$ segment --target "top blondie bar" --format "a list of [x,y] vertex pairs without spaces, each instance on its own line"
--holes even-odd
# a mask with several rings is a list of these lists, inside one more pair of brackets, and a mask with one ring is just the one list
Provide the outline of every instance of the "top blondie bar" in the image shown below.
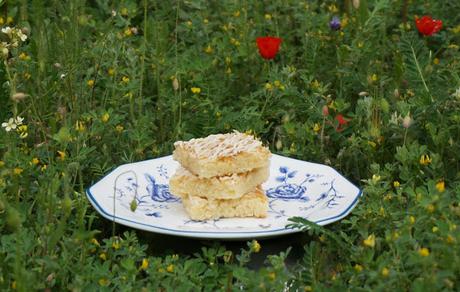
[[252,136],[236,131],[232,133],[211,135],[207,137],[203,138],[192,139],[188,141],[179,141],[174,143],[175,149],[173,153],[173,158],[189,171],[197,176],[206,178],[250,171],[256,168],[269,167],[269,159],[271,154],[268,148],[263,146],[261,142]]

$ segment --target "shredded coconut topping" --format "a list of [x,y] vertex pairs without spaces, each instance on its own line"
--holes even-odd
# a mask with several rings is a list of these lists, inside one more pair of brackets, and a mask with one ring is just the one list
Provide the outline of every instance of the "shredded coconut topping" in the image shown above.
[[192,139],[188,141],[179,141],[174,143],[175,148],[182,147],[189,151],[194,153],[198,159],[213,159],[233,156],[242,152],[252,152],[257,150],[257,148],[262,147],[262,143],[254,138],[253,136],[247,135],[236,131],[232,133],[211,135],[207,137],[203,138]]

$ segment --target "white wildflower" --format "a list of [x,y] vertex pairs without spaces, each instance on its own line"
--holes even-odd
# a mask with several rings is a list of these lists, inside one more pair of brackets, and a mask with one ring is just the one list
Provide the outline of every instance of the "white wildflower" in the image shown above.
[[399,124],[399,119],[400,121],[401,117],[397,112],[394,112],[391,116],[389,122],[390,124],[397,125]]
[[7,122],[2,123],[2,127],[5,128],[6,131],[9,132],[12,130],[15,130],[17,127],[17,123],[16,125],[15,120],[14,118],[10,118]]
[[17,30],[17,36],[22,40],[20,41],[25,42],[27,39],[27,35],[22,32],[21,30]]
[[4,33],[10,35],[12,33],[13,29],[11,27],[7,26],[3,28],[2,27],[2,31],[1,29],[2,33]]
[[452,95],[454,97],[458,99],[460,99],[460,87],[457,89],[456,90]]
[[19,116],[17,118],[16,116],[15,122],[17,126],[22,125],[22,124],[24,120],[25,119]]

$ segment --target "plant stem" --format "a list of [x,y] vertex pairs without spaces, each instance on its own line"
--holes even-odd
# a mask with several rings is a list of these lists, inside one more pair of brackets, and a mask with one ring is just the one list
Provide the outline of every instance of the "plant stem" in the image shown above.
[[428,87],[427,86],[426,82],[421,69],[418,61],[414,50],[412,46],[411,47],[412,53],[417,69],[423,84],[426,91],[426,92],[430,94],[431,101],[434,102],[433,96],[431,94]]

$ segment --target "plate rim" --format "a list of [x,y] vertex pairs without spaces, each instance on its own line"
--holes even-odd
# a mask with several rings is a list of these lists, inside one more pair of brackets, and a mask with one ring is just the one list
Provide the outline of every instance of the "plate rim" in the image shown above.
[[[301,229],[289,228],[286,227],[267,231],[268,230],[254,231],[204,231],[182,230],[168,228],[135,221],[130,219],[112,215],[102,208],[90,190],[98,183],[114,172],[119,168],[130,164],[171,157],[173,155],[167,155],[161,157],[140,161],[123,164],[118,166],[101,178],[91,186],[86,189],[85,192],[90,202],[99,214],[110,221],[134,228],[150,232],[178,236],[194,238],[211,239],[239,239],[241,240],[251,238],[271,237],[281,235],[301,232]],[[355,185],[347,178],[338,172],[337,170],[330,166],[318,163],[306,161],[276,154],[271,155],[283,158],[319,165],[329,168],[334,171],[359,190],[352,202],[348,205],[346,209],[339,214],[334,216],[318,220],[313,222],[320,225],[324,225],[335,222],[347,216],[357,204],[363,193],[362,189]]]

